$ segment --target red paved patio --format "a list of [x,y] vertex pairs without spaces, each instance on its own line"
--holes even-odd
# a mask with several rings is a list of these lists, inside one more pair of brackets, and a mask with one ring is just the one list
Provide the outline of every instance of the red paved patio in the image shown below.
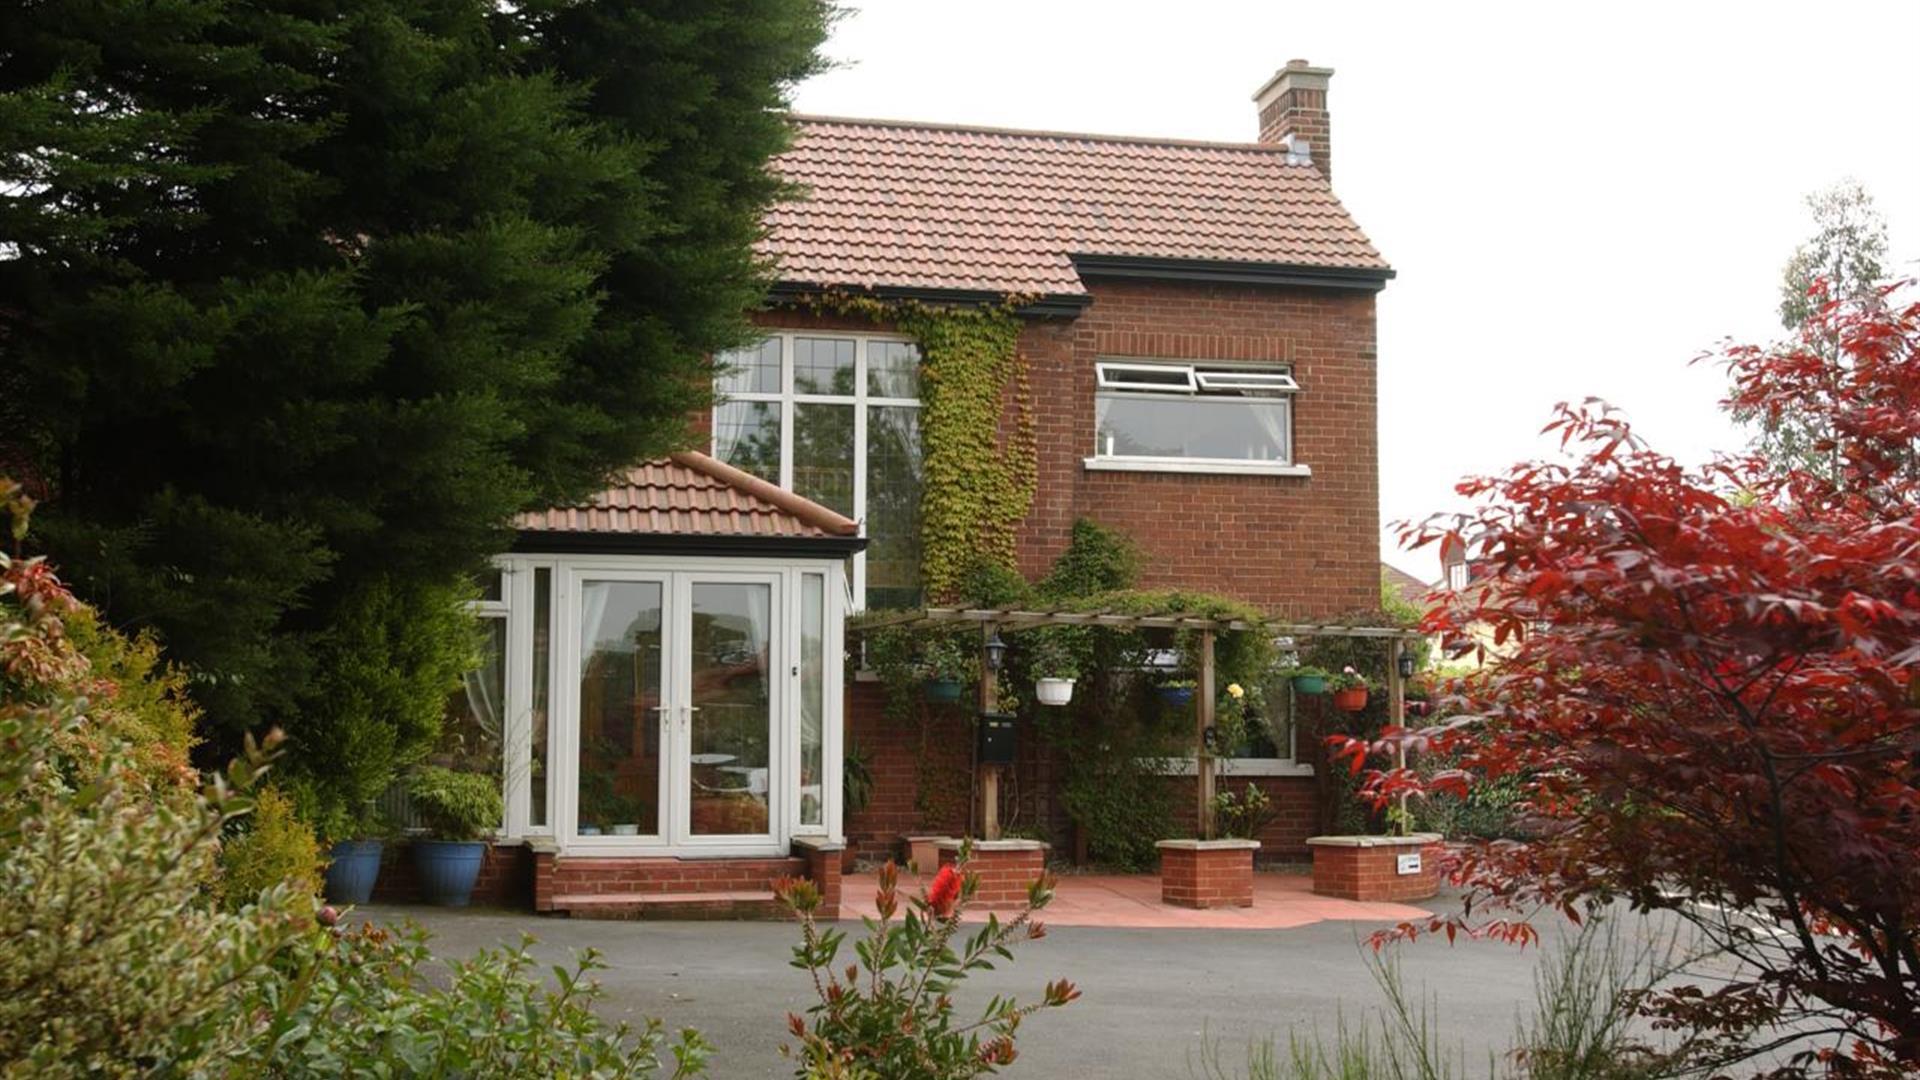
[[[1358,902],[1314,895],[1308,875],[1258,873],[1254,875],[1254,906],[1247,908],[1196,910],[1162,904],[1158,875],[1062,875],[1057,878],[1055,898],[1040,917],[1048,925],[1117,928],[1288,929],[1323,921],[1391,923],[1428,917],[1429,910],[1404,904]],[[872,874],[853,874],[844,878],[842,909],[845,919],[876,916],[877,878]],[[899,878],[902,892],[918,893],[921,879],[903,870]],[[968,921],[984,921],[985,913],[969,914]]]

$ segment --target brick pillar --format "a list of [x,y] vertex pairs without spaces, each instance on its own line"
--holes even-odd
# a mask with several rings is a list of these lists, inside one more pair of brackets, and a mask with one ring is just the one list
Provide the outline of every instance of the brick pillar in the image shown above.
[[533,860],[533,890],[534,910],[538,913],[553,912],[554,906],[557,848],[549,841],[537,839],[529,842]]
[[[972,841],[972,855],[966,870],[978,876],[979,884],[969,909],[996,912],[1018,911],[1026,906],[1030,884],[1044,874],[1048,845],[1034,840]],[[962,841],[945,839],[938,844],[941,866],[955,864]]]
[[1377,836],[1321,836],[1306,840],[1313,853],[1313,892],[1358,901],[1403,902],[1430,898],[1439,891],[1437,862],[1441,852],[1441,837],[1437,834],[1415,834],[1405,837]]
[[1255,840],[1224,839],[1220,840],[1166,840],[1158,842],[1163,903],[1192,908],[1251,907],[1253,903],[1253,856],[1261,845]]
[[818,888],[821,894],[821,903],[815,914],[817,920],[838,920],[841,910],[844,843],[802,836],[793,840],[793,852],[806,860],[805,874]]

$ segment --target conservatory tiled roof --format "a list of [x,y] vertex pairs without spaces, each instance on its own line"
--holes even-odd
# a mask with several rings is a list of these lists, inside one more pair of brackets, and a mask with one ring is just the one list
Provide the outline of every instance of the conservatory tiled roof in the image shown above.
[[1260,144],[1201,143],[797,116],[794,146],[774,160],[775,172],[801,186],[806,194],[769,211],[761,251],[773,259],[781,282],[826,287],[980,290],[1031,295],[1083,295],[1086,291],[1071,259],[1074,255],[1191,260],[1391,273],[1384,261],[1312,164],[1290,164],[1282,147]]
[[857,523],[827,508],[702,453],[688,451],[634,466],[616,483],[583,504],[523,513],[514,524],[522,534],[670,535],[739,538],[827,538],[856,536]]

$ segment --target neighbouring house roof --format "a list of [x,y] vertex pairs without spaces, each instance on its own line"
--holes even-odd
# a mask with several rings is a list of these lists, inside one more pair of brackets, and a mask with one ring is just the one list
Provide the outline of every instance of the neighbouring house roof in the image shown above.
[[1406,602],[1423,611],[1428,607],[1427,594],[1435,587],[1389,564],[1381,562],[1382,570],[1387,584]]
[[515,520],[521,550],[586,547],[609,550],[648,547],[647,542],[673,538],[675,550],[726,552],[741,550],[739,544],[802,543],[844,553],[866,545],[854,520],[700,452],[689,451],[635,465],[608,489],[579,504],[522,513]]
[[1271,145],[1188,142],[799,116],[793,146],[773,162],[777,174],[804,187],[806,195],[771,209],[760,251],[775,261],[779,280],[790,285],[867,289],[902,288],[1048,296],[1084,296],[1082,273],[1105,261],[1103,272],[1125,272],[1116,265],[1135,259],[1164,271],[1169,264],[1259,268],[1300,268],[1351,276],[1358,287],[1377,288],[1392,272],[1312,164],[1289,164],[1285,149]]

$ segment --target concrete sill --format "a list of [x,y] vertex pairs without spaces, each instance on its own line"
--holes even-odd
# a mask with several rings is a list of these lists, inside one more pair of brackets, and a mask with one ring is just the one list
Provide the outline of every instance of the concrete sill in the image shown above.
[[1311,477],[1311,466],[1299,464],[1147,458],[1130,459],[1118,458],[1088,457],[1083,459],[1083,467],[1088,471],[1143,472],[1224,475],[1248,475],[1290,477]]

